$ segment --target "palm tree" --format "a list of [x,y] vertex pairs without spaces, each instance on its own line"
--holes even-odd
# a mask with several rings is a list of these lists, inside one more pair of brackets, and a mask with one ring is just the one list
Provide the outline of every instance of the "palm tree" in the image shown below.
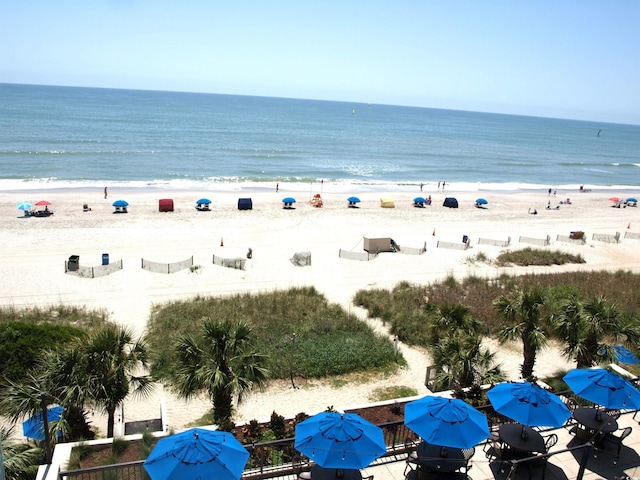
[[196,338],[188,335],[180,338],[176,346],[177,360],[178,365],[172,381],[173,388],[181,397],[188,399],[205,390],[212,401],[214,422],[222,428],[228,428],[231,421],[233,396],[237,394],[239,403],[245,394],[255,387],[263,387],[268,377],[267,369],[263,368],[266,357],[254,352],[251,337],[252,329],[249,323],[242,321],[236,323],[229,321],[216,321],[206,320],[203,327],[204,334]]
[[0,428],[0,452],[2,452],[0,459],[3,463],[5,475],[7,480],[30,480],[36,477],[37,472],[43,453],[42,449],[32,442],[15,442],[10,440],[13,433],[12,429]]
[[84,390],[88,402],[102,409],[108,415],[107,432],[107,437],[113,437],[116,409],[130,393],[144,396],[148,395],[152,388],[152,381],[150,376],[145,373],[148,366],[148,354],[146,346],[142,340],[134,340],[132,332],[126,327],[114,324],[108,324],[94,333],[80,346],[80,356],[79,383],[66,386],[66,396],[83,395],[78,390]]
[[444,338],[430,350],[437,371],[434,388],[438,390],[464,388],[477,384],[501,382],[505,379],[499,366],[495,365],[495,354],[486,349],[482,349],[480,337],[460,331],[455,334]]
[[527,291],[516,288],[509,296],[503,295],[493,301],[493,307],[497,314],[503,318],[507,324],[498,331],[498,338],[502,343],[519,337],[522,341],[523,349],[523,363],[521,367],[521,374],[524,379],[532,379],[537,352],[547,345],[548,341],[546,332],[541,324],[544,316],[543,310],[545,306],[545,291],[539,287],[535,287]]
[[458,331],[463,331],[469,334],[479,334],[482,323],[472,316],[469,308],[461,303],[450,305],[443,305],[436,308],[430,318],[428,329],[429,333],[429,340],[431,344],[437,345],[442,338],[450,335]]
[[615,352],[608,340],[624,341],[635,344],[640,336],[637,328],[624,322],[617,305],[608,302],[605,296],[598,296],[586,303],[575,297],[567,300],[561,305],[557,313],[552,316],[552,320],[556,333],[565,343],[564,354],[571,359],[575,359],[577,368],[587,368],[602,362],[610,362],[615,361]]

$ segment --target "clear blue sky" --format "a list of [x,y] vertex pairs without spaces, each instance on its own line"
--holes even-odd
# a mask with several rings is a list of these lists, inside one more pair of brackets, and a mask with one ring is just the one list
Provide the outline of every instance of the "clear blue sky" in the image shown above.
[[440,1],[420,0],[300,0],[262,1],[224,0],[0,0],[0,82],[205,92],[350,101],[508,113],[640,124],[640,0],[501,0]]

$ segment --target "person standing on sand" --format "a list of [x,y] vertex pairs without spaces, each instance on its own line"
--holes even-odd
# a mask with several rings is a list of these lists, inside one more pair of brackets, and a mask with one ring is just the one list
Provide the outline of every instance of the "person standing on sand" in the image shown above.
[[276,186],[276,192],[280,191],[279,190],[279,183],[277,183]]
[[441,182],[438,182],[438,189],[439,191],[440,187]]
[[445,187],[445,181],[442,181],[442,188],[444,191]]
[[108,189],[105,185],[104,190],[104,199],[107,199],[108,195]]
[[424,184],[422,183],[420,183],[420,190],[422,193],[423,189]]

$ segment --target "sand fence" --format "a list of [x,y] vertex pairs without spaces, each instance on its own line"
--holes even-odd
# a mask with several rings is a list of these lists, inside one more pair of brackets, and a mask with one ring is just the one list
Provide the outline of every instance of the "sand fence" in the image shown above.
[[141,259],[141,267],[142,269],[157,273],[166,273],[168,274],[177,272],[193,266],[194,265],[193,256],[185,260],[177,262],[169,263],[162,263]]

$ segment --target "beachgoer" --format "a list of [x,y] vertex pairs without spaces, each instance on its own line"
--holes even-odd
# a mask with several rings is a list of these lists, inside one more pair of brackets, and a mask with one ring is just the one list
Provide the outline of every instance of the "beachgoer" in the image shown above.
[[420,190],[422,193],[423,189],[423,185],[425,184],[421,183],[420,184]]
[[553,191],[553,195],[556,196],[557,191],[555,188]]
[[250,259],[252,258],[252,248],[249,248],[247,254],[247,258]]
[[444,191],[445,185],[445,181],[442,181],[442,188]]
[[548,194],[550,197],[552,190],[550,187],[548,190]]
[[279,190],[279,183],[277,183],[276,186],[276,192],[280,191]]
[[432,199],[431,200],[431,195],[429,195],[427,199],[427,205],[431,205]]
[[439,180],[438,185],[438,191],[440,188],[440,186],[441,182]]
[[104,199],[107,199],[108,195],[108,189],[105,185],[104,190]]

